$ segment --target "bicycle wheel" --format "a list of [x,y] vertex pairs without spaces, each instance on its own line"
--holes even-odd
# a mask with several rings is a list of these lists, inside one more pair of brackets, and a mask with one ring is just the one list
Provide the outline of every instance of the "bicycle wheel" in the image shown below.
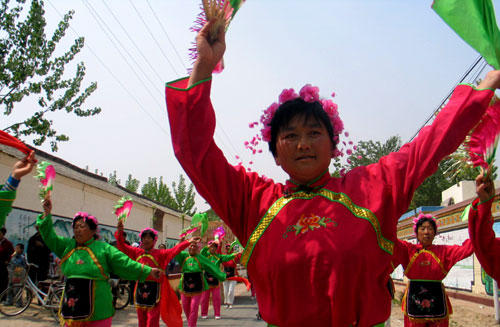
[[120,310],[124,309],[129,303],[130,301],[131,292],[129,286],[125,284],[120,284],[119,283],[117,292],[116,297],[115,309]]
[[0,294],[0,312],[7,316],[13,316],[18,315],[26,310],[30,304],[32,300],[32,294],[30,290],[22,285],[17,286],[10,286]]
[[63,288],[59,288],[54,291],[50,296],[48,304],[48,307],[50,310],[54,318],[58,323],[60,320],[59,315],[59,311],[61,303],[63,299],[63,293],[64,289]]

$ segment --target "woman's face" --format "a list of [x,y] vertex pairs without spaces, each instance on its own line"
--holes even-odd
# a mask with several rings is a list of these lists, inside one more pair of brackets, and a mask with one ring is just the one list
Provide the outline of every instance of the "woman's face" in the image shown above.
[[194,255],[198,254],[198,244],[196,243],[191,243],[188,248],[188,250],[189,254],[194,256]]
[[424,248],[429,246],[432,245],[433,240],[435,236],[436,232],[433,226],[429,221],[426,221],[418,227],[417,232],[417,238]]
[[212,244],[209,248],[209,252],[212,254],[216,254],[217,248],[217,246]]
[[150,236],[152,235],[146,234],[141,238],[141,247],[146,250],[150,250],[154,245],[154,238]]
[[297,116],[289,122],[288,126],[282,128],[277,135],[276,147],[277,153],[275,160],[276,164],[281,166],[286,173],[296,182],[303,184],[310,182],[322,174],[330,165],[333,146],[327,130],[323,124],[314,119],[305,120],[304,117]]
[[96,231],[91,229],[90,228],[88,224],[82,219],[80,219],[75,222],[73,229],[75,239],[77,243],[77,244],[82,245],[94,237]]

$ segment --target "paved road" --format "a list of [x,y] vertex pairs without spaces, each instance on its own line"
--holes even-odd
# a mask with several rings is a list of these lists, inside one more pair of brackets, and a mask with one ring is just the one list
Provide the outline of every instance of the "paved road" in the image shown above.
[[[212,306],[209,310],[209,319],[198,319],[198,327],[211,326],[248,326],[263,327],[267,326],[265,323],[256,319],[257,307],[256,301],[251,299],[243,284],[238,284],[235,291],[236,298],[235,303],[232,309],[226,309],[224,305],[221,310],[222,320],[214,320]],[[0,327],[54,327],[58,326],[49,311],[32,304],[25,312],[18,316],[12,317],[7,317],[0,315]],[[131,306],[127,306],[124,310],[117,311],[113,320],[113,326],[133,327],[137,327],[137,317],[135,308]],[[184,326],[187,326],[185,318],[183,313]],[[165,326],[162,322],[160,325]]]
[[[249,294],[241,283],[236,286],[236,297],[233,309],[226,309],[224,306],[221,311],[222,319],[218,320],[213,319],[213,311],[211,306],[209,310],[209,319],[198,319],[198,327],[213,326],[244,326],[265,327],[266,323],[256,320],[257,306],[255,301],[251,299]],[[455,314],[451,316],[450,326],[463,327],[484,327],[497,326],[494,321],[494,312],[492,307],[486,307],[470,302],[453,299],[451,299]],[[47,310],[43,309],[33,304],[27,311],[16,317],[5,317],[0,315],[0,327],[56,327],[58,325]],[[131,305],[124,310],[117,312],[113,320],[113,326],[133,327],[137,327],[137,318],[135,310]],[[395,304],[392,309],[391,322],[391,327],[403,327],[403,315],[399,306]],[[187,326],[184,315],[183,314],[184,326]],[[165,326],[162,322],[160,325]]]

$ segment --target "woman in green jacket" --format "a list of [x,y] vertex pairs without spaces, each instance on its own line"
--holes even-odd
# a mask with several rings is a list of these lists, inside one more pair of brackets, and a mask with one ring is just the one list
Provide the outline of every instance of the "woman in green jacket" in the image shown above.
[[110,327],[114,312],[111,289],[108,283],[110,271],[124,279],[144,281],[149,274],[158,279],[162,273],[159,269],[149,267],[132,260],[113,246],[99,240],[99,232],[97,219],[85,212],[77,212],[72,223],[74,238],[68,238],[56,235],[53,227],[51,214],[52,205],[50,198],[46,198],[43,203],[44,213],[39,215],[37,222],[41,236],[47,245],[61,260],[61,269],[67,280],[60,310],[60,316],[66,326],[91,327]]
[[210,289],[204,275],[204,270],[222,282],[225,280],[225,275],[220,268],[215,266],[209,259],[199,253],[199,244],[195,243],[188,246],[188,252],[184,251],[178,254],[175,258],[181,265],[182,275],[179,287],[181,293],[182,305],[189,327],[196,327],[198,315],[198,311],[202,292]]

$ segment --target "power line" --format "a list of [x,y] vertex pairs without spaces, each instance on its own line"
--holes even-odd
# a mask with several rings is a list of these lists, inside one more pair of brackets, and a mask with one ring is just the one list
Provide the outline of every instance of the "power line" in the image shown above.
[[417,131],[410,139],[409,142],[411,142],[419,133],[422,128],[426,126],[429,122],[433,120],[436,115],[441,109],[453,92],[458,84],[462,83],[465,79],[474,69],[479,63],[483,57],[479,56],[459,80],[448,93],[447,95],[432,113],[426,120],[423,124]]
[[[167,33],[163,25],[156,14],[155,10],[152,7],[149,1],[150,0],[146,0],[147,3],[151,11],[152,12],[161,28],[170,44],[174,50],[178,58],[185,70],[187,70],[186,65],[185,67],[184,63],[177,50]],[[103,0],[102,0],[103,2],[105,1]]]
[[[144,19],[142,17],[137,9],[132,2],[132,0],[129,0],[132,6],[145,26],[148,31],[155,42],[171,66],[175,73],[179,76],[173,66],[171,62],[168,58],[152,33]],[[145,1],[148,3],[150,9],[160,25],[167,38],[178,57],[185,69],[186,68],[175,47],[171,41],[167,33],[153,9],[148,0]],[[226,149],[233,158],[235,155],[227,145],[223,138],[216,132],[214,136],[220,141],[222,147]],[[230,145],[234,149],[236,153],[238,153],[227,134],[221,124],[217,124],[222,131]]]
[[[111,34],[117,41],[121,47],[122,47],[132,60],[139,68],[156,90],[155,85],[149,78],[147,74],[143,71],[139,64],[137,63],[133,57],[127,50],[116,36],[99,15],[97,12],[87,0],[81,0],[87,7],[89,11],[100,27],[111,42],[112,44],[129,67],[148,93],[153,99],[157,104],[163,113],[162,105],[158,102],[144,82],[115,43],[104,27],[105,27],[109,30]],[[161,92],[158,93],[161,95]]]
[[106,1],[102,0],[102,2],[113,17],[117,23],[118,23],[122,30],[135,47],[137,51],[141,54],[142,57],[149,66],[153,72],[162,84],[164,82],[161,76],[157,73],[157,69],[154,68],[149,61],[140,48],[133,39],[121,23],[114,14],[113,12],[106,3]]
[[[169,134],[151,115],[135,97],[126,87],[116,76],[111,70],[92,49],[87,43],[85,46],[96,58],[101,64],[115,80],[125,91],[137,104],[142,111],[149,116],[158,127],[168,136]],[[62,17],[65,17],[59,11],[51,2],[50,0],[47,0],[53,9]],[[70,25],[69,26],[72,31],[79,37],[80,37],[79,33]]]
[[170,66],[176,75],[179,76],[179,75],[175,69],[175,68],[167,56],[158,42],[149,28],[141,15],[133,3],[132,0],[129,0],[130,3],[141,20],[151,36],[163,55]]
[[[106,30],[103,25],[107,28],[120,45],[132,59],[136,65],[140,67],[123,45],[117,37],[105,23],[104,21],[97,13],[90,3],[86,3],[87,0],[82,0],[91,14],[118,52],[135,75],[144,87],[159,106],[161,109],[163,106],[159,104],[144,83],[137,73],[125,57]],[[86,45],[89,50],[98,60],[101,64],[118,83],[134,101],[138,104],[140,109],[149,116],[162,131],[168,136],[170,135],[144,107],[116,76],[111,70],[93,50],[90,46]],[[214,136],[219,140],[222,147],[234,158],[234,154],[228,146],[222,137],[221,138],[216,132]],[[232,148],[238,153],[231,141],[222,127],[221,124],[218,124],[229,143]],[[48,0],[49,3],[60,16],[62,16],[55,6]],[[150,33],[151,33],[149,29],[135,7],[134,8]],[[75,34],[79,36],[78,32],[70,25],[70,27]],[[142,69],[141,70],[142,73],[147,76]],[[149,79],[148,79],[150,83],[155,84]],[[104,23],[102,25],[100,21]]]

